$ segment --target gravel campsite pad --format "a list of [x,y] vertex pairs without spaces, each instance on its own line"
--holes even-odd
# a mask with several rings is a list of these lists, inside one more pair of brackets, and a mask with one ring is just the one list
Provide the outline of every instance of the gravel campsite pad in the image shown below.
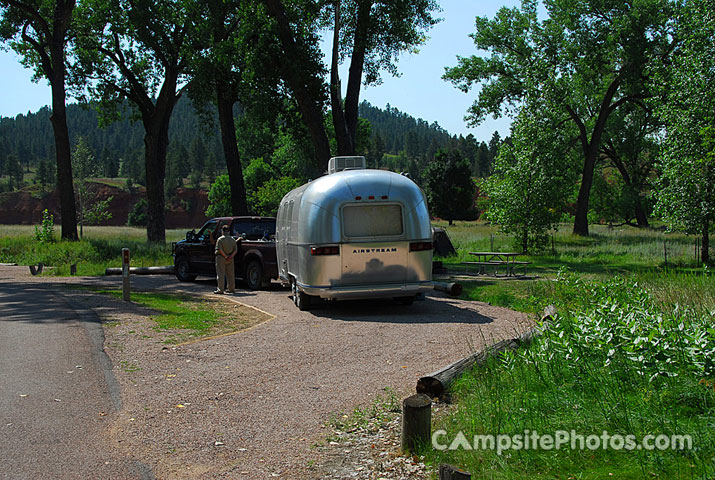
[[[254,307],[257,319],[241,332],[180,344],[166,343],[167,332],[157,331],[148,309],[121,300],[85,291],[74,299],[97,312],[105,325],[105,349],[113,362],[115,375],[121,387],[122,407],[109,433],[117,449],[151,467],[157,478],[356,478],[359,472],[348,470],[361,462],[353,458],[343,471],[325,472],[335,464],[329,448],[344,449],[342,442],[325,442],[334,432],[329,419],[369,405],[388,387],[400,398],[413,394],[417,378],[455,361],[483,347],[526,330],[531,323],[527,316],[507,309],[445,297],[436,292],[408,307],[391,301],[359,301],[322,305],[303,313],[293,305],[289,291],[275,285],[268,291],[239,290],[235,296],[217,297],[222,303]],[[72,284],[115,289],[122,285],[119,277],[77,278],[31,277],[26,267],[2,267],[1,281]],[[133,289],[209,296],[214,284],[206,280],[183,285],[170,276],[132,277]],[[422,478],[423,472],[408,461],[395,478]],[[390,449],[390,462],[394,457],[394,439],[383,444]],[[359,478],[373,478],[361,468]]]

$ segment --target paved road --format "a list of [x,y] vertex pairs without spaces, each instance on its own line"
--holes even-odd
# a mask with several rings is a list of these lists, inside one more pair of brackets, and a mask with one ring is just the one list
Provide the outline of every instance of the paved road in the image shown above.
[[131,459],[119,457],[111,451],[108,429],[120,406],[119,390],[111,372],[111,364],[102,349],[103,337],[102,328],[95,314],[72,305],[49,286],[15,284],[0,278],[0,466],[0,479],[71,478],[75,479],[138,478],[153,478],[148,468]]

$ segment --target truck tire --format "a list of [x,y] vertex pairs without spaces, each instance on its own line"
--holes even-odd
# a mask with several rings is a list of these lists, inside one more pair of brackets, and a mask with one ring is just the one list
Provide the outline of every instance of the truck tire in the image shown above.
[[414,302],[416,297],[413,295],[409,296],[397,297],[394,299],[399,303],[403,305],[412,305]]
[[189,262],[187,257],[179,257],[175,262],[175,274],[178,280],[184,282],[191,282],[196,279],[197,275],[191,273]]
[[245,270],[245,281],[249,289],[254,290],[259,290],[263,285],[263,268],[259,260],[251,260],[248,264]]

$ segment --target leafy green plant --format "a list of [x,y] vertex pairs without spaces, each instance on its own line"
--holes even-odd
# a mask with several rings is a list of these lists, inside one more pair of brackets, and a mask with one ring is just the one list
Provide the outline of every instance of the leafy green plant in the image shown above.
[[218,217],[231,215],[231,193],[230,189],[229,176],[226,174],[217,177],[215,181],[211,186],[208,195],[209,205],[206,211],[206,215],[210,218],[214,217]]
[[42,243],[51,243],[55,241],[54,234],[54,216],[48,212],[48,208],[43,211],[41,226],[35,226],[35,231],[34,235],[36,240]]
[[681,307],[666,309],[638,282],[624,278],[595,282],[561,272],[548,299],[556,304],[558,313],[543,334],[530,347],[504,353],[459,379],[452,390],[460,408],[439,419],[435,428],[454,433],[463,430],[466,436],[481,434],[517,434],[526,430],[547,433],[571,431],[587,435],[606,431],[612,434],[633,435],[639,440],[648,435],[691,435],[694,448],[655,451],[604,449],[583,451],[576,448],[515,450],[499,453],[489,449],[441,451],[425,448],[426,462],[436,465],[442,462],[458,464],[476,476],[495,478],[569,477],[586,478],[622,477],[709,478],[715,473],[715,434],[710,425],[715,409],[715,367],[715,329],[711,326],[715,312]]
[[147,199],[143,198],[135,203],[128,215],[128,219],[127,223],[131,226],[146,226],[148,222],[148,216],[147,212],[148,208],[148,204]]

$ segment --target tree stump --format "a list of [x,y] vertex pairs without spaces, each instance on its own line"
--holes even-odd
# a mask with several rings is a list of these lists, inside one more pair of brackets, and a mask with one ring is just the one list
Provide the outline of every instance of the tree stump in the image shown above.
[[415,394],[403,400],[402,409],[402,419],[401,448],[403,452],[414,452],[418,446],[426,444],[430,441],[431,429],[431,400],[428,395],[420,394]]
[[458,469],[450,465],[444,464],[439,465],[439,480],[471,480],[471,474]]

